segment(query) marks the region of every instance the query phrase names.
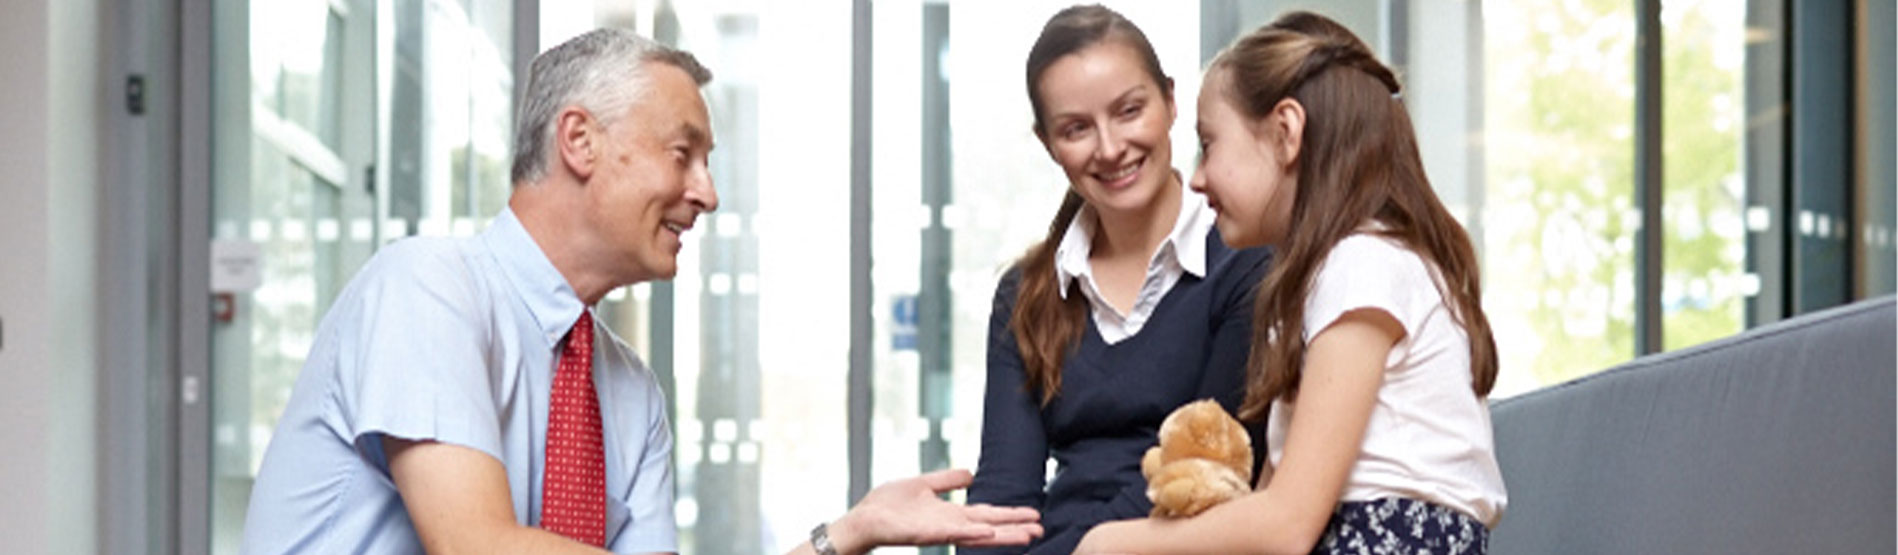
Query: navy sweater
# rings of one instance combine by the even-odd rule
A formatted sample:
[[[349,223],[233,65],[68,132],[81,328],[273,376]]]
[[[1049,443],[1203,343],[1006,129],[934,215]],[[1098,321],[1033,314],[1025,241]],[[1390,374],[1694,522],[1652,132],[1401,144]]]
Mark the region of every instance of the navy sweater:
[[[1251,335],[1253,294],[1270,261],[1266,249],[1233,250],[1223,244],[1216,229],[1207,235],[1206,277],[1184,274],[1162,299],[1139,332],[1113,345],[1106,345],[1090,315],[1077,350],[1064,359],[1059,393],[1044,408],[1037,390],[1027,387],[1023,361],[1009,323],[1020,284],[1019,267],[1007,272],[998,285],[991,314],[982,445],[978,468],[967,498],[970,503],[1034,507],[1041,511],[1044,537],[1026,548],[964,550],[960,553],[1070,553],[1093,525],[1108,521],[1148,516],[1151,506],[1139,467],[1144,452],[1156,443],[1158,426],[1174,408],[1197,399],[1214,398],[1234,413],[1244,394],[1244,376]],[[1248,424],[1256,454],[1263,439],[1262,426]],[[1047,458],[1055,458],[1058,470],[1051,482],[1045,481]]]

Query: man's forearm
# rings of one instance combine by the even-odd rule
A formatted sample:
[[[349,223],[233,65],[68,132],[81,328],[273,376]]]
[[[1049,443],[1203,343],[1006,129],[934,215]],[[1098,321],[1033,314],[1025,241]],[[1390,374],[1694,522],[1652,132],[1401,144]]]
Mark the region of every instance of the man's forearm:
[[[529,553],[563,555],[605,555],[609,552],[539,528],[523,526],[511,522],[480,527],[470,527],[448,538],[439,538],[435,541],[425,541],[427,552],[432,555],[474,553]]]
[[[849,514],[826,525],[826,532],[830,545],[838,555],[860,555],[869,551],[875,545],[869,545],[859,522]],[[787,555],[820,555],[811,541],[807,540],[790,551]]]

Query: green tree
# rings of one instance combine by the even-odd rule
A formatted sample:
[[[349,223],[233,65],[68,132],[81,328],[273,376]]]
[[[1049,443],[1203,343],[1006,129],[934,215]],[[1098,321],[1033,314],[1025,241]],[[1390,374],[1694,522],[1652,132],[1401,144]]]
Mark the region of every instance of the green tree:
[[[1671,350],[1730,335],[1744,328],[1743,294],[1733,286],[1744,271],[1743,202],[1740,171],[1744,128],[1742,90],[1744,14],[1733,5],[1705,0],[1674,0],[1666,4],[1668,16],[1664,21],[1663,74],[1664,245],[1663,262],[1665,287],[1663,313],[1664,347]]]
[[[1528,364],[1539,383],[1554,383],[1625,360],[1633,354],[1632,242],[1638,219],[1627,218],[1633,195],[1633,57],[1635,38],[1631,3],[1624,0],[1584,0],[1523,6],[1500,2],[1486,3],[1486,64],[1487,230],[1485,260],[1492,318],[1497,321],[1505,371],[1513,364]],[[1527,325],[1527,336],[1512,335],[1516,325]],[[1528,337],[1533,344],[1515,344],[1513,337]]]
[[[1488,308],[1497,324],[1505,366],[1527,364],[1540,384],[1560,382],[1622,362],[1634,356],[1634,246],[1640,218],[1634,207],[1634,56],[1637,39],[1632,1],[1582,0],[1556,3],[1489,2],[1485,6],[1487,209],[1485,245]],[[1663,47],[1664,282],[1664,336],[1670,349],[1734,333],[1743,325],[1740,294],[1735,287],[1742,257],[1738,176],[1742,124],[1737,118],[1741,65],[1721,54],[1738,57],[1741,15],[1703,0],[1675,0],[1666,6]]]

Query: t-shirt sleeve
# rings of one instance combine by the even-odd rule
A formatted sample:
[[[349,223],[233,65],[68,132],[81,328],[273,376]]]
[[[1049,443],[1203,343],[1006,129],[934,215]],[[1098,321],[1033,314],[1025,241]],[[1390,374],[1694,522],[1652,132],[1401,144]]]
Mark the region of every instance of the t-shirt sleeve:
[[[340,343],[339,399],[355,446],[386,473],[388,464],[380,444],[383,435],[412,440],[429,440],[472,448],[502,461],[497,409],[486,347],[491,326],[487,325],[485,302],[477,292],[458,253],[451,250],[434,251],[404,242],[391,245],[374,265],[374,275],[358,284],[362,288],[347,300],[359,315]]]
[[[1414,333],[1424,313],[1419,304],[1433,291],[1434,284],[1420,259],[1416,254],[1385,239],[1369,235],[1353,235],[1339,242],[1327,256],[1315,277],[1307,301],[1304,318],[1304,338],[1307,343],[1346,313],[1360,309],[1378,309],[1391,315],[1403,328],[1406,334]]]
[[[649,382],[646,391],[646,412],[645,447],[635,470],[630,492],[623,503],[629,517],[616,534],[609,548],[617,553],[679,552],[673,507],[674,483],[671,464],[673,443],[667,418],[663,393],[656,382]]]

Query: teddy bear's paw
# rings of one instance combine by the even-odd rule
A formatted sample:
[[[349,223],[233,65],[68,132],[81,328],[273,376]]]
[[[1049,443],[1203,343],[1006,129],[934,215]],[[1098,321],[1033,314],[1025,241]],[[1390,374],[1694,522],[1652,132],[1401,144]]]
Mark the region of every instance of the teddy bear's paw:
[[[1247,489],[1244,479],[1231,469],[1213,461],[1202,459],[1187,459],[1173,462],[1164,466],[1155,479],[1150,481],[1148,495],[1154,506],[1153,517],[1179,517],[1195,515],[1214,505],[1243,495]]]

